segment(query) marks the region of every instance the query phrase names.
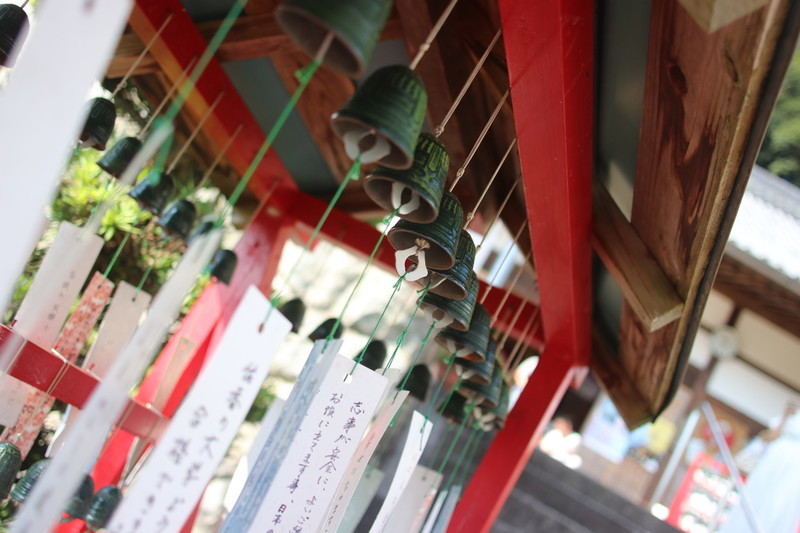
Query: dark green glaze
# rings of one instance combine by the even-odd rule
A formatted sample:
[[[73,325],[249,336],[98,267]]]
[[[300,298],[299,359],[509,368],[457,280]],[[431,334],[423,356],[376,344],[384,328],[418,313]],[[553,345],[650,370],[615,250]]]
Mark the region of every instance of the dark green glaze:
[[[457,300],[467,298],[468,288],[476,253],[476,247],[471,237],[467,231],[461,230],[456,253],[455,265],[449,269],[430,272],[426,277],[415,282],[423,286],[432,283],[430,291],[443,296]]]
[[[487,348],[490,335],[490,317],[487,310],[482,304],[478,303],[475,307],[470,323],[470,327],[468,331],[464,332],[450,327],[444,328],[436,337],[436,342],[447,349],[450,349],[451,342],[459,350],[463,348],[470,350],[470,353],[463,357],[475,361],[484,361],[487,357]]]
[[[306,306],[302,300],[298,298],[296,298],[286,302],[278,308],[278,311],[288,319],[292,325],[292,332],[297,333],[301,326],[306,310]]]
[[[363,184],[366,194],[377,204],[388,211],[392,211],[394,207],[391,200],[393,183],[399,183],[417,193],[420,198],[420,206],[410,213],[397,215],[411,222],[426,223],[436,220],[443,193],[449,166],[449,157],[442,142],[431,134],[421,133],[414,152],[414,160],[410,169],[400,170],[379,166],[365,177]],[[406,202],[407,191],[402,198]]]
[[[427,365],[423,364],[416,364],[411,370],[409,377],[402,390],[409,390],[409,395],[417,399],[421,402],[425,401],[432,378],[431,372]]]
[[[169,235],[185,240],[189,237],[195,222],[197,213],[195,206],[189,201],[185,199],[180,199],[173,203],[159,218],[157,222]]]
[[[22,462],[21,452],[17,446],[9,442],[2,442],[0,445],[0,501],[5,500],[8,496],[16,477],[20,470]]]
[[[229,285],[236,269],[238,260],[236,255],[232,250],[222,249],[216,252],[210,264],[209,273],[220,282]]]
[[[456,358],[455,363],[461,370],[462,375],[468,374],[463,380],[483,384],[487,384],[491,383],[493,370],[495,365],[495,359],[497,344],[495,340],[490,337],[487,347],[486,359],[481,362],[473,361],[463,358]]]
[[[333,40],[323,60],[324,65],[345,75],[354,78],[361,77],[377,42],[392,6],[392,0],[349,0],[345,1],[317,0],[289,0],[280,4],[276,10],[276,20],[293,42],[310,57],[314,58],[321,44],[329,32],[334,32]]]
[[[422,239],[431,246],[425,250],[427,267],[434,269],[449,269],[455,265],[455,258],[463,220],[463,209],[458,199],[451,193],[445,192],[442,199],[438,216],[432,223],[418,223],[405,220],[401,220],[388,231],[387,238],[396,250],[407,249],[416,245],[416,239]]]
[[[157,173],[151,172],[147,177],[139,182],[129,191],[129,195],[137,201],[142,208],[156,215],[161,213],[175,191],[173,179],[167,173]]]
[[[508,414],[510,395],[510,389],[507,383],[503,382],[498,403],[496,406],[487,405],[483,406],[486,411],[495,415],[495,419],[494,421],[495,425],[498,429],[503,427],[506,418]]]
[[[440,405],[439,410],[442,416],[458,424],[462,423],[466,416],[466,403],[467,397],[456,391],[452,393],[452,394],[446,404],[443,404],[443,410]]]
[[[21,480],[17,482],[10,494],[11,499],[20,504],[22,504],[45,469],[49,462],[48,458],[36,462],[27,469]]]
[[[14,58],[10,57],[14,48],[22,44],[27,36],[30,26],[28,17],[24,10],[18,6],[13,4],[2,4],[0,7],[0,65],[9,68],[13,67],[15,62]]]
[[[351,131],[363,132],[385,137],[391,145],[391,152],[378,161],[384,166],[393,168],[406,169],[411,166],[415,149],[425,116],[427,97],[421,77],[404,65],[394,65],[378,69],[359,86],[355,93],[332,118],[332,125],[336,134],[340,137]]]
[[[194,240],[203,235],[211,231],[216,225],[216,221],[207,219],[202,221],[195,229],[192,233],[187,242],[187,244],[191,244]]]
[[[432,308],[437,310],[434,314],[434,318],[442,319],[441,314],[447,314],[455,320],[449,324],[450,328],[466,332],[469,328],[470,322],[477,299],[479,286],[477,275],[471,271],[469,278],[467,296],[465,299],[457,300],[451,299],[434,293],[429,291],[422,299],[421,308],[424,312]]]
[[[114,177],[119,178],[142,146],[142,142],[136,137],[125,137],[116,143],[97,161],[97,165],[103,170]]]
[[[330,335],[331,331],[334,332],[332,337],[337,339],[341,337],[344,329],[343,325],[340,323],[335,331],[333,329],[336,324],[337,319],[333,318],[329,318],[324,321],[313,331],[309,334],[308,338],[314,341],[325,339]]]
[[[98,97],[90,100],[88,115],[80,136],[80,141],[88,147],[91,147],[101,151],[105,150],[107,141],[108,141],[113,131],[116,118],[116,110],[113,102],[105,98]]]
[[[120,489],[115,486],[106,486],[97,491],[92,497],[85,515],[86,526],[93,531],[105,527],[122,498],[122,493]]]
[[[377,370],[382,368],[387,355],[387,347],[384,341],[380,340],[373,340],[366,346],[363,357],[360,364],[372,370]]]
[[[503,379],[502,368],[497,364],[493,365],[491,382],[487,384],[482,384],[471,381],[463,381],[460,387],[464,388],[464,394],[470,397],[476,397],[480,400],[482,405],[492,407],[498,406],[502,389]]]
[[[72,496],[65,507],[64,512],[68,517],[62,518],[61,522],[68,522],[77,519],[81,520],[85,517],[94,493],[94,483],[91,476],[85,475],[77,491]]]

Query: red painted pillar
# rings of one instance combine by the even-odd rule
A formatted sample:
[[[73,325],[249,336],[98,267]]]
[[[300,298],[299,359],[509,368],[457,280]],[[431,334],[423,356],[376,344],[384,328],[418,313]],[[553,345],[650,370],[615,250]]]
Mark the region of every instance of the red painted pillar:
[[[495,437],[462,496],[448,528],[448,533],[482,533],[490,531],[506,500],[526,465],[549,421],[572,380],[573,368],[570,362],[556,354],[545,350],[538,365],[509,416],[505,427]]]

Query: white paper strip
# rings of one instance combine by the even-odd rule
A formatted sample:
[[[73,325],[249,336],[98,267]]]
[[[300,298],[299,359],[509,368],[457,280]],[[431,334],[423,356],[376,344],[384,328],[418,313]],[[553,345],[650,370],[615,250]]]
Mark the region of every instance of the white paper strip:
[[[123,413],[130,389],[141,377],[153,354],[175,318],[186,295],[219,246],[221,230],[212,230],[191,244],[172,274],[154,299],[149,313],[115,362],[107,375],[90,397],[74,430],[58,455],[54,457],[26,500],[11,528],[12,533],[39,533],[49,530],[57,521],[69,498],[81,483],[84,473],[100,452],[108,431]]]
[[[112,533],[129,533],[163,531],[178,531],[192,512],[219,463],[222,459],[261,387],[280,344],[292,327],[280,313],[270,313],[267,322],[263,322],[271,303],[256,287],[250,286],[230,320],[218,346],[201,372],[135,481],[112,518],[107,530]]]
[[[42,229],[43,209],[53,196],[63,166],[77,140],[86,113],[85,102],[92,84],[102,77],[109,59],[113,53],[132,6],[132,0],[99,1],[73,0],[60,0],[53,2],[43,2],[37,12],[36,24],[27,41],[0,99],[0,158],[6,178],[0,181],[0,227],[14,229],[4,232],[2,239],[3,259],[0,263],[0,309],[7,304],[16,281]],[[24,194],[19,185],[24,183]]]
[[[155,397],[152,403],[157,409],[163,409],[174,389],[191,357],[195,352],[195,343],[190,339],[186,337],[180,337],[177,342],[174,350],[170,357],[169,362],[160,383]]]
[[[322,523],[322,532],[331,533],[336,531],[343,518],[358,485],[360,479],[381,439],[398,410],[408,395],[408,391],[399,391],[396,395],[393,387],[389,387],[388,401],[381,408],[377,416],[359,445],[351,461],[332,501],[326,516]]]
[[[352,533],[360,523],[364,515],[377,492],[384,478],[384,474],[380,469],[368,467],[358,482],[355,492],[346,508],[343,518],[337,529],[337,533]]]
[[[344,379],[355,363],[350,359],[338,354],[323,381],[294,437],[294,441],[269,490],[249,531],[253,533],[263,533],[267,527],[279,531],[317,531],[349,463],[353,456],[386,388],[387,378],[358,364],[349,379]]]
[[[342,344],[341,340],[320,340],[315,342],[309,355],[280,415],[279,419],[253,466],[252,472],[246,481],[244,489],[231,512],[221,526],[220,533],[240,533],[246,531],[252,523],[266,493],[269,489],[279,468],[284,461],[294,440],[294,436],[324,378],[327,374]]]
[[[460,498],[461,492],[461,487],[456,485],[450,487],[441,509],[438,513],[435,523],[432,529],[431,533],[443,533],[447,528],[454,512],[456,506]]]
[[[391,484],[380,510],[370,530],[371,533],[378,533],[382,531],[408,483],[429,439],[433,425],[426,417],[417,411],[414,411],[409,429],[399,463]]]
[[[422,529],[422,533],[431,533],[441,510],[449,493],[448,489],[445,489],[437,493],[432,509],[426,518]]]
[[[435,496],[442,479],[442,475],[435,471],[421,465],[417,465],[404,491],[382,533],[416,533],[421,529]]]

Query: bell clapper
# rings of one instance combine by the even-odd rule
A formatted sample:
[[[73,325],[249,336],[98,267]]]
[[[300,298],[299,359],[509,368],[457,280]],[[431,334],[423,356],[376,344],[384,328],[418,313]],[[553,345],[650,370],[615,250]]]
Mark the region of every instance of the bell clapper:
[[[425,256],[425,250],[430,247],[429,243],[422,239],[417,239],[415,245],[406,249],[395,251],[395,266],[399,275],[404,276],[407,281],[416,281],[425,277],[428,273]],[[406,261],[412,257],[416,257],[415,267],[410,272],[406,269]]]
[[[415,191],[400,182],[394,181],[391,186],[391,204],[393,208],[398,210],[398,214],[403,215],[408,215],[420,207],[420,195]],[[410,194],[410,199],[403,204],[403,196],[407,190]]]
[[[358,157],[363,164],[376,162],[387,156],[391,151],[391,146],[385,136],[372,129],[366,130],[352,130],[344,134],[343,139],[346,153],[353,161]]]

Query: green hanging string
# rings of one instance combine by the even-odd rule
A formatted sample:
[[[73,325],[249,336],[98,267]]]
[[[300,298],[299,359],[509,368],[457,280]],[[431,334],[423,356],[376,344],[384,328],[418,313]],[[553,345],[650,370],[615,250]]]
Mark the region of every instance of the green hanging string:
[[[451,389],[438,412],[442,414],[446,405],[448,404],[454,393],[458,390],[463,379],[460,375],[452,389]]]
[[[464,418],[459,426],[458,430],[450,445],[446,454],[437,470],[438,474],[442,474],[445,467],[466,425],[466,424],[470,417],[475,404],[474,401],[464,408]]]
[[[407,274],[404,274],[399,277],[393,286],[393,291],[385,305],[366,343],[357,357],[354,361],[357,364],[361,363],[366,352],[368,346],[373,339],[389,307],[395,296],[402,286],[402,284]]]
[[[412,370],[419,360],[424,349],[429,339],[431,334],[436,327],[438,321],[434,320],[430,325],[426,333],[421,342],[420,346],[399,387],[398,391],[404,389],[411,374]]]
[[[331,340],[338,329],[349,306],[354,296],[363,280],[387,233],[389,229],[389,223],[399,211],[399,207],[387,215],[383,221],[385,227],[376,243],[352,289],[332,329],[328,336],[327,340]],[[355,370],[355,364],[351,373]]]
[[[443,447],[446,442],[449,442],[449,436],[452,431],[453,425],[448,421],[445,432],[437,442],[436,447],[431,455],[431,463],[435,464],[437,458],[442,450]]]
[[[476,454],[480,447],[481,437],[475,440],[473,448],[470,451],[467,459],[464,464],[464,468],[461,474],[454,484],[463,487],[466,480],[467,475],[468,471],[468,465],[472,464]],[[477,423],[474,429],[479,435],[483,432],[477,427]]]
[[[423,300],[430,288],[430,282],[421,290],[417,292],[422,294],[418,299],[417,304],[405,328],[398,337],[397,343],[389,360],[385,367],[380,374],[384,375],[391,366],[397,353],[402,345],[415,317],[421,306]]]
[[[151,263],[146,269],[138,285],[137,286],[136,291],[137,293],[141,291],[153,268],[153,266]]]
[[[430,403],[429,403],[425,418],[429,421],[433,407],[438,399],[440,394],[442,390],[446,379],[453,366],[456,359],[456,352],[453,352],[449,357],[447,361],[447,366],[445,371],[438,385],[434,395]]]
[[[461,450],[455,465],[450,475],[446,488],[448,489],[453,486],[455,480],[459,474],[462,467],[468,451],[472,446],[474,440],[477,433],[474,428],[471,428],[469,436],[466,443]]]
[[[118,259],[123,249],[129,238],[130,234],[126,232],[121,243],[117,247],[114,254],[111,259],[102,277],[107,278]]]

